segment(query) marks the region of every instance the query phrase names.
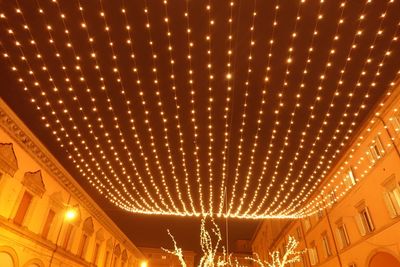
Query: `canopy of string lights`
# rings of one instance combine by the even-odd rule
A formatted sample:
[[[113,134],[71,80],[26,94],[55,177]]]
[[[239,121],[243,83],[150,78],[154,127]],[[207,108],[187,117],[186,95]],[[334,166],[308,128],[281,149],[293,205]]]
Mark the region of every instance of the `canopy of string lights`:
[[[1,1],[1,52],[8,74],[16,82],[14,86],[1,90],[11,90],[21,104],[29,98],[31,111],[37,118],[41,128],[57,146],[51,149],[59,157],[70,163],[78,181],[86,180],[103,197],[122,209],[133,213],[187,216],[214,216],[244,218],[285,218],[302,217],[314,211],[315,202],[309,202],[310,196],[317,194],[317,190],[373,106],[380,104],[385,95],[389,95],[400,70],[399,52],[400,0],[373,0],[339,1],[332,0],[266,1],[255,0],[201,1],[53,0],[19,1]]]

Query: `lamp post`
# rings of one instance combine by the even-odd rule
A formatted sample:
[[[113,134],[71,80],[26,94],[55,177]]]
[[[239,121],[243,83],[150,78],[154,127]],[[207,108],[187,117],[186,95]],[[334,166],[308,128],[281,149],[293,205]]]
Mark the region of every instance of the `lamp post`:
[[[70,199],[71,199],[71,195],[70,195],[68,200],[67,207],[68,207],[66,211],[64,213],[62,218],[61,225],[58,232],[55,244],[55,247],[52,253],[49,263],[49,267],[51,267],[54,257],[56,250],[57,252],[58,247],[58,243],[63,226],[65,221],[69,222],[74,221],[77,215],[77,212],[75,207],[69,207]]]

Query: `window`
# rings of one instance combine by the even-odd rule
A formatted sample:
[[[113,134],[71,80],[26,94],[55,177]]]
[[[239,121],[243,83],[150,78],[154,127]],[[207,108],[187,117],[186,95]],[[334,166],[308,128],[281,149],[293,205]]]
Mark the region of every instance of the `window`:
[[[313,266],[317,264],[318,264],[319,261],[318,256],[317,249],[315,243],[315,241],[314,241],[310,243],[312,244],[311,245],[309,249],[308,249],[310,261],[311,265]]]
[[[42,232],[42,236],[43,238],[47,238],[49,233],[50,228],[54,220],[55,214],[55,212],[54,211],[50,209],[47,216]]]
[[[383,186],[385,187],[384,198],[385,203],[389,212],[390,218],[394,218],[400,215],[400,188],[399,184],[396,180],[394,175],[384,182]]]
[[[67,249],[69,242],[70,239],[72,234],[73,226],[70,224],[68,224],[67,227],[64,239],[62,246],[63,249]]]
[[[383,157],[385,151],[384,150],[381,142],[379,137],[377,136],[372,142],[369,147],[369,153],[371,161],[374,163],[378,160]]]
[[[100,244],[96,242],[93,254],[93,258],[92,263],[97,266],[99,252]]]
[[[22,198],[15,216],[14,219],[14,223],[19,224],[17,225],[22,225],[23,222],[25,217],[33,198],[33,195],[32,195],[26,191],[25,191]]]
[[[350,245],[350,241],[348,235],[346,227],[343,223],[339,223],[338,225],[337,223],[337,231],[339,248],[341,249],[345,248]]]
[[[365,205],[366,204],[362,204],[362,206],[358,208],[358,213],[356,216],[356,220],[358,228],[360,232],[361,236],[363,236],[367,234],[372,232],[374,230],[374,226],[370,215],[369,210]]]
[[[328,237],[326,232],[325,231],[322,235],[322,241],[324,250],[324,254],[325,258],[327,258],[332,255],[331,249],[330,246]]]
[[[84,258],[85,256],[86,249],[88,241],[88,237],[85,233],[83,234],[82,235],[82,236],[79,247],[78,252],[78,254],[77,254],[80,258]]]
[[[347,171],[345,178],[344,177],[344,182],[347,187],[351,187],[355,185],[357,181],[355,178],[354,174],[351,168]]]
[[[309,217],[308,217],[304,219],[303,224],[304,222],[305,231],[307,232],[311,227],[311,223]]]

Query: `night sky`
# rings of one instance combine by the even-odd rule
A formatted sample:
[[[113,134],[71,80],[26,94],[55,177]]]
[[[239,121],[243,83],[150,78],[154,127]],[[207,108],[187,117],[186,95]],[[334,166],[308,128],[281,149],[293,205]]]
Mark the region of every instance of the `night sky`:
[[[332,166],[368,113],[385,94],[397,77],[400,66],[399,26],[400,16],[400,1],[349,1],[343,6],[340,1],[292,1],[286,0],[264,1],[210,1],[158,1],[66,0],[55,2],[45,0],[19,1],[0,1],[0,34],[2,59],[0,72],[1,96],[76,179],[104,209],[136,245],[158,247],[171,245],[166,229],[170,229],[184,249],[199,249],[199,218],[137,214],[149,211],[175,211],[184,214],[185,207],[200,212],[203,203],[206,213],[212,208],[214,213],[225,212],[230,207],[220,201],[227,199],[235,216],[294,215],[298,209],[285,213],[291,203],[301,207],[302,202],[292,202],[296,195],[309,192]],[[258,220],[229,218],[229,242],[239,239],[251,239]],[[134,213],[124,211],[115,205],[136,209]],[[70,158],[80,159],[80,155],[85,162],[78,164]],[[220,220],[221,230],[225,232],[225,220]],[[74,147],[81,151],[79,157]]]

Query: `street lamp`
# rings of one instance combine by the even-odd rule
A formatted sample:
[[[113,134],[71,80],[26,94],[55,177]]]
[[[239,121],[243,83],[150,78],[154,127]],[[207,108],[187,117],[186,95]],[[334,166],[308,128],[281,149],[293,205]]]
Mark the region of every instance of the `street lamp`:
[[[49,263],[49,267],[51,267],[55,252],[57,251],[58,247],[58,243],[63,226],[65,221],[67,222],[71,222],[75,220],[77,216],[77,208],[75,207],[71,207],[69,206],[65,212],[61,222],[61,225],[58,232],[55,244],[55,248],[52,253]],[[71,196],[70,196],[68,200],[68,204],[66,205],[69,205],[70,200]]]
[[[64,217],[66,221],[72,221],[76,218],[77,214],[76,208],[70,208],[65,212]]]
[[[140,267],[147,267],[148,266],[147,261],[143,260],[140,265]]]

